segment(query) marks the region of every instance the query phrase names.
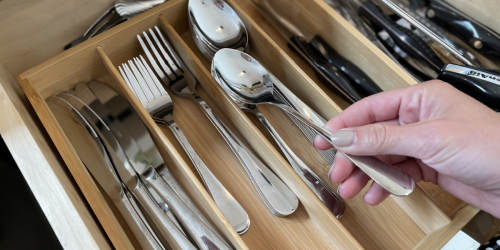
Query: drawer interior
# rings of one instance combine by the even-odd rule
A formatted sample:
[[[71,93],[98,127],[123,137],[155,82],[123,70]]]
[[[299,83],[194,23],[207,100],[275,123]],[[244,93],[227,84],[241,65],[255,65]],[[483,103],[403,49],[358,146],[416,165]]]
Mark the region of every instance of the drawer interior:
[[[203,56],[194,43],[188,24],[187,0],[170,0],[162,5],[93,38],[22,74],[19,79],[23,88],[62,156],[114,245],[118,248],[129,248],[133,244],[80,160],[45,102],[47,97],[73,88],[77,82],[97,79],[110,85],[127,98],[147,126],[170,170],[202,211],[238,249],[326,249],[330,248],[351,249],[359,248],[374,249],[407,249],[415,247],[430,234],[450,223],[449,219],[418,186],[410,197],[388,199],[378,206],[372,207],[365,204],[361,195],[346,201],[347,207],[344,216],[338,221],[315,196],[295,172],[281,154],[268,133],[253,116],[244,114],[222,90],[210,75],[210,62]],[[249,231],[241,236],[236,234],[206,191],[198,174],[189,158],[168,128],[156,125],[127,86],[117,69],[119,65],[143,53],[135,35],[155,26],[159,27],[178,53],[189,70],[199,81],[196,91],[234,132],[245,142],[250,149],[288,185],[301,201],[298,210],[290,216],[279,218],[271,214],[260,198],[234,154],[205,115],[192,101],[171,95],[175,105],[174,118],[194,148],[214,174],[250,215],[251,225]],[[320,83],[308,65],[286,46],[286,41],[268,33],[272,28],[261,22],[255,8],[250,1],[228,0],[229,4],[237,11],[250,32],[250,49],[248,53],[254,57],[307,104],[327,119],[336,115],[348,105],[335,93]],[[338,48],[346,48],[347,57],[364,70],[386,89],[407,86],[412,82],[383,58],[380,51],[375,51],[356,33],[348,30],[340,20],[339,32],[344,35],[331,40]],[[276,108],[266,106],[261,110],[298,156],[335,190],[338,186],[327,179],[329,166],[286,115]],[[306,6],[317,6],[316,0],[308,0]],[[380,66],[369,69],[371,64]],[[359,55],[350,55],[357,50]],[[338,25],[329,19],[328,23]]]

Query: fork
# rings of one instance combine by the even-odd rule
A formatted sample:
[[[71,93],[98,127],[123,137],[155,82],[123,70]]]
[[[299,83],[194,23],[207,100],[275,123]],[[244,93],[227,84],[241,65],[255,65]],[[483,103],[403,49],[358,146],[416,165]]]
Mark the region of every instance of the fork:
[[[202,99],[194,92],[195,86],[191,90],[186,78],[193,79],[196,84],[196,81],[190,72],[181,69],[187,69],[175,51],[157,27],[154,26],[156,33],[149,29],[149,33],[155,42],[153,43],[146,32],[142,33],[153,53],[155,56],[154,58],[139,34],[137,37],[145,53],[156,72],[163,82],[175,95],[193,99],[197,103],[221,134],[240,161],[257,191],[266,205],[273,214],[277,216],[285,216],[294,212],[298,206],[298,199],[292,191],[238,139],[219,118],[212,110],[203,99]],[[185,74],[179,74],[170,82],[164,73],[175,72],[181,72],[182,70]],[[158,52],[157,47],[163,56],[167,61],[166,63]],[[164,72],[158,67],[158,63],[162,66]],[[167,63],[173,69],[171,70],[167,67]],[[165,51],[168,50],[172,56]]]

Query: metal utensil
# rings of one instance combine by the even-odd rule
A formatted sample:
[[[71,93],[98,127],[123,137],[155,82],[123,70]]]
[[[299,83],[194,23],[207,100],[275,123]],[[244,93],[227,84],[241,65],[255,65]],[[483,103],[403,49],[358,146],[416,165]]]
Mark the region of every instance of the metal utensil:
[[[114,119],[119,120],[123,124],[122,129],[122,133],[130,135],[139,147],[146,159],[139,157],[143,159],[142,161],[146,162],[153,166],[160,175],[170,186],[178,196],[186,205],[201,221],[212,229],[212,231],[216,232],[216,230],[199,210],[180,185],[167,167],[162,157],[152,139],[146,127],[143,122],[127,100],[121,96],[107,85],[103,83],[95,81],[88,82],[89,87],[100,102],[104,104]],[[79,90],[79,93],[84,92],[84,88],[80,89],[81,85],[77,84],[76,89]]]
[[[85,41],[100,33],[109,29],[131,18],[166,1],[164,0],[116,0],[113,6],[106,10],[84,33],[79,37],[64,47],[65,50],[75,46],[80,43]]]
[[[180,246],[175,249],[181,249],[180,245],[174,240],[177,236],[185,238],[175,226],[162,212],[158,205],[153,202],[143,184],[135,175],[122,170],[126,168],[122,162],[117,161],[111,156],[108,147],[103,146],[103,142],[94,129],[77,109],[65,99],[53,96],[47,99],[48,103],[62,128],[81,159],[108,195],[110,196],[129,226],[143,248],[148,249],[165,249],[155,235],[150,227],[144,219],[143,221],[144,216],[139,216],[140,210],[135,210],[130,206],[126,206],[122,195],[125,189],[131,191],[148,213],[152,217],[157,221],[162,222],[157,224],[162,234],[168,239],[172,246]]]
[[[249,216],[243,208],[212,173],[189,143],[182,132],[170,116],[161,114],[159,118],[164,120],[158,120],[159,123],[163,123],[171,129],[190,157],[196,168],[203,180],[205,185],[219,207],[233,227],[239,234],[243,234],[248,230],[250,223]],[[163,73],[158,67],[154,67],[156,71],[162,80],[176,95],[191,98],[199,102],[206,103],[195,93],[190,91],[186,80],[183,75],[183,70],[178,65],[182,65],[181,61],[176,55],[173,60],[166,50],[168,50],[172,55],[176,53],[156,26],[155,27],[158,37],[150,28],[149,33],[155,42],[154,45],[145,32],[142,33],[155,55],[157,60],[164,69],[172,69],[171,77],[172,81],[168,81],[166,77],[162,77]],[[151,64],[157,64],[155,60],[142,40],[140,40],[143,48]],[[168,95],[158,81],[159,93],[153,90],[153,94]],[[158,52],[158,47],[170,67],[167,67],[165,62]],[[142,62],[146,67],[149,67],[141,56]],[[173,112],[173,104],[169,104],[165,101],[166,105],[172,105],[170,112]],[[158,36],[163,44],[159,41]],[[139,35],[137,39],[141,39]],[[158,79],[150,79],[154,81]],[[168,116],[168,119],[163,118]]]
[[[213,112],[209,106],[198,98],[198,103],[206,115],[217,128],[245,168],[258,192],[261,197],[272,213],[278,216],[285,216],[294,212],[298,205],[298,199],[288,187],[243,145],[239,140],[222,122]],[[157,67],[154,67],[157,73],[166,85],[171,85],[170,89],[175,89],[176,93],[183,89],[189,93],[193,93],[187,86],[186,77],[180,78],[180,81],[170,83],[163,77],[164,73]],[[144,64],[151,77],[149,83],[150,88],[163,89],[160,83],[145,61],[135,60],[140,64]],[[181,65],[183,65],[181,61],[158,29],[156,28],[157,33],[164,43],[163,43]],[[153,66],[157,64],[145,44],[141,43],[150,61]],[[153,52],[157,50],[152,43],[149,43]],[[161,57],[157,55],[156,59],[162,64]],[[196,97],[191,94],[186,94],[187,96]],[[162,46],[158,41],[157,45]],[[176,87],[172,86],[175,83]]]
[[[253,113],[267,129],[283,152],[294,170],[308,186],[337,218],[340,218],[344,212],[345,208],[345,204],[343,200],[308,167],[292,150],[258,109],[258,105],[249,105],[237,94],[231,91],[228,87],[226,90],[228,94],[237,105],[244,111]]]
[[[212,63],[212,75],[224,89],[229,89],[240,96],[242,101],[248,104],[258,105],[259,104],[271,104],[279,107],[301,121],[306,125],[317,131],[317,133],[331,143],[330,132],[314,123],[310,117],[303,115],[287,105],[277,100],[274,95],[276,89],[273,84],[278,80],[271,74],[257,61],[246,53],[229,49],[224,49],[217,52]],[[415,184],[413,179],[407,174],[401,170],[374,157],[366,156],[358,156],[343,154],[375,181],[394,195],[401,196],[405,196],[409,194],[413,191]]]
[[[119,175],[122,177],[128,173],[138,173],[140,177],[155,189],[159,195],[172,210],[198,247],[202,249],[209,250],[216,246],[219,249],[232,249],[219,234],[198,218],[180,198],[168,183],[163,180],[152,166],[140,166],[131,164],[129,160],[113,132],[117,130],[111,130],[100,117],[83,102],[76,97],[73,99],[85,105],[81,106],[83,115],[89,118],[89,120],[96,130],[100,132],[117,155],[120,162],[123,158],[127,172],[122,173],[119,167],[118,169]],[[189,241],[182,234],[182,238],[175,238],[176,242],[180,242],[184,241],[182,247],[189,249],[197,249],[193,246],[187,245]],[[144,167],[141,169],[134,169],[137,167]],[[155,201],[152,198],[150,200]]]
[[[188,4],[189,22],[193,37],[195,42],[205,56],[210,60],[219,49],[224,48],[231,48],[243,51],[248,51],[248,33],[244,24],[236,13],[225,1],[221,0],[208,1],[206,0],[189,0]]]
[[[373,94],[383,91],[375,82],[358,67],[354,64],[341,56],[323,40],[318,35],[314,35],[301,28],[301,26],[293,22],[280,13],[278,7],[272,5],[269,0],[254,0],[263,14],[278,30],[289,42],[288,45],[299,53],[313,68],[324,83],[337,89],[347,99],[352,102],[358,101],[364,97]]]
[[[219,50],[225,48],[231,48],[246,52],[248,49],[248,33],[244,24],[238,16],[230,6],[222,0],[215,1],[189,0],[189,6],[190,26],[193,37],[198,47],[207,58],[207,59],[212,60],[214,54]],[[315,139],[316,133],[295,120],[291,117],[293,121],[303,132],[311,142]],[[334,157],[335,155],[332,150],[317,150],[330,165],[333,164]],[[282,87],[285,99],[293,100],[297,99],[295,95],[284,86]],[[329,49],[325,54],[333,54]],[[231,29],[222,29],[229,26]],[[238,46],[233,46],[235,44]]]
[[[143,169],[147,167],[141,165],[150,163],[148,162],[140,151],[135,141],[131,137],[127,131],[125,131],[124,126],[108,112],[104,106],[103,108],[85,83],[77,83],[74,90],[69,90],[64,93],[61,93],[57,96],[68,99],[72,97],[76,97],[84,103],[75,103],[76,107],[81,110],[83,105],[88,105],[92,111],[96,113],[98,117],[91,116],[89,119],[96,119],[99,117],[105,123],[107,127],[111,129],[113,133],[121,145],[122,145],[131,165],[140,165],[133,168],[136,169]],[[186,234],[183,230],[176,217],[168,206],[150,185],[145,184],[145,187],[162,210],[182,233],[186,236]]]
[[[424,25],[409,14],[407,13],[390,0],[382,0],[386,5],[398,15],[403,18],[430,38],[447,50],[461,62],[466,66],[464,66],[449,64],[442,67],[437,78],[449,82],[450,84],[496,111],[500,111],[500,72],[495,70],[490,70],[474,67],[472,62],[471,62],[452,46]]]

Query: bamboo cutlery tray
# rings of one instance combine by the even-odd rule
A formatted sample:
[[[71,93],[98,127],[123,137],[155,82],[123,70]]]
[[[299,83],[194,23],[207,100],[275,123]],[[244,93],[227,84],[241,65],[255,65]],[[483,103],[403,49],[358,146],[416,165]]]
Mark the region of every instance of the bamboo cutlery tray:
[[[148,128],[167,165],[192,199],[204,214],[237,249],[436,249],[441,247],[479,211],[471,206],[461,206],[452,214],[442,209],[418,186],[410,196],[403,198],[390,198],[376,207],[365,205],[361,195],[346,201],[346,213],[337,220],[293,170],[281,153],[268,133],[253,115],[243,113],[224,92],[210,74],[210,63],[197,48],[192,38],[188,23],[187,0],[170,0],[165,3],[89,40],[63,53],[20,75],[19,82],[66,164],[114,247],[118,249],[135,249],[137,245],[129,230],[81,161],[45,101],[48,97],[73,88],[77,82],[97,80],[107,83],[128,99]],[[200,156],[214,174],[249,214],[251,224],[248,232],[240,236],[232,228],[210,197],[189,158],[168,128],[157,126],[129,89],[116,67],[143,52],[135,35],[156,25],[160,28],[199,83],[196,91],[255,154],[287,184],[301,201],[296,213],[282,218],[272,215],[258,194],[237,158],[202,111],[190,100],[172,96],[175,104],[174,118]],[[286,47],[286,41],[264,21],[250,0],[227,0],[245,24],[249,32],[250,46],[249,54],[255,58],[307,104],[328,120],[347,106],[337,94],[321,84],[305,61]],[[281,3],[287,13],[311,31],[321,35],[330,45],[365,71],[385,90],[415,84],[410,77],[321,0],[274,0]],[[286,115],[276,108],[266,106],[262,111],[298,156],[336,191],[337,185],[329,181],[327,175],[329,166]]]

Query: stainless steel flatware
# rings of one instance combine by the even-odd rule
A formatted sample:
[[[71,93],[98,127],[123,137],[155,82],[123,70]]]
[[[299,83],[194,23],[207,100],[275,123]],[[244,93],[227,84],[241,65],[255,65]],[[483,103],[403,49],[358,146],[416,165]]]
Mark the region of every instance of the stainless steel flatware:
[[[248,32],[244,24],[236,13],[225,1],[221,0],[208,1],[204,0],[189,0],[188,7],[189,19],[189,23],[194,40],[198,47],[207,58],[211,60],[216,52],[220,49],[225,48],[231,48],[243,51],[248,51]]]
[[[86,104],[89,106],[90,110],[96,113],[98,117],[89,116],[89,120],[93,118],[96,122],[99,117],[105,123],[108,128],[110,128],[124,150],[129,160],[132,165],[139,165],[134,168],[145,168],[144,164],[149,164],[149,162],[140,150],[135,140],[128,133],[125,128],[120,122],[119,119],[114,118],[96,99],[96,98],[87,86],[87,84],[81,83],[77,83],[74,90],[69,90],[64,93],[60,93],[58,96],[62,98],[67,98],[76,97],[84,103],[76,103],[77,107],[81,108],[82,105]],[[162,210],[183,234],[186,236],[176,217],[168,206],[151,186],[146,183],[145,187]]]
[[[223,0],[213,1],[189,0],[188,9],[190,21],[190,26],[193,37],[198,47],[206,57],[207,59],[212,60],[214,54],[219,50],[225,48],[231,48],[246,52],[249,50],[248,36],[248,32],[244,24],[234,10]],[[317,134],[313,131],[299,122],[291,116],[292,121],[296,124],[312,143]],[[330,165],[333,164],[335,153],[331,150],[317,150]],[[299,99],[295,95],[284,86],[281,86],[284,99],[291,100]]]
[[[213,174],[198,155],[174,120],[173,119],[174,105],[169,95],[163,88],[156,77],[147,64],[145,60],[141,57],[142,62],[135,58],[137,67],[133,63],[129,63],[130,68],[125,64],[123,70],[120,68],[127,82],[146,109],[157,123],[165,125],[172,131],[191,159],[209,192],[218,206],[235,229],[240,234],[247,231],[250,223],[248,214]],[[182,76],[180,69],[175,66],[175,61],[168,57],[168,64],[173,68],[172,72],[163,59],[160,63],[161,67],[170,71],[159,76],[164,80],[170,82],[166,79],[175,79],[178,75]],[[156,43],[159,43],[158,37],[151,31],[152,37]],[[162,46],[160,50],[163,55],[168,55]],[[148,43],[153,44],[148,35],[145,38]],[[152,51],[160,58],[159,52],[156,49]],[[162,72],[156,63],[157,72]],[[152,57],[148,50],[147,56]],[[140,40],[142,46],[145,42]],[[184,78],[179,81],[185,81]]]
[[[232,249],[219,234],[206,224],[182,201],[178,195],[166,181],[162,179],[153,167],[149,165],[142,165],[142,166],[131,164],[129,160],[113,132],[117,130],[111,130],[100,117],[81,100],[73,96],[73,103],[78,102],[82,104],[81,109],[82,113],[87,119],[103,136],[113,151],[110,152],[116,152],[117,158],[115,165],[117,160],[122,161],[124,168],[117,167],[118,172],[122,180],[126,177],[128,178],[127,174],[133,174],[137,179],[136,173],[140,175],[141,179],[145,181],[152,186],[165,203],[171,208],[183,226],[185,230],[191,237],[197,247],[205,250],[214,249]],[[181,249],[196,249],[186,237],[176,228],[177,235],[173,239],[177,243],[182,243]],[[157,203],[152,197],[148,200]],[[172,232],[169,229],[166,233]],[[163,215],[163,218],[169,218]],[[182,237],[177,234],[181,233]],[[163,223],[157,223],[163,225]]]
[[[152,51],[153,51],[157,58],[153,58],[147,46],[141,41],[141,45],[153,67],[164,83],[175,93],[180,95],[181,89],[185,92],[184,96],[196,99],[200,107],[226,140],[244,167],[257,190],[259,194],[272,213],[278,216],[285,216],[294,212],[298,205],[298,199],[288,187],[244,146],[239,140],[222,122],[213,112],[210,107],[193,92],[187,85],[187,77],[183,76],[179,76],[177,81],[169,81],[163,77],[164,73],[153,65],[157,65],[156,59],[162,65],[163,59],[154,51],[157,51],[154,44],[148,42]],[[153,38],[157,35],[161,38],[163,44],[180,65],[184,65],[157,27],[155,27],[157,34],[150,29],[150,34]],[[162,88],[161,84],[142,57],[141,60],[136,60],[136,63],[143,64],[147,70],[143,72],[149,72],[152,77],[149,82],[151,85],[150,89],[156,85],[158,90]],[[156,41],[156,46],[160,47],[161,52],[162,44]],[[146,32],[142,33],[148,41]],[[169,57],[168,53],[163,56]],[[142,41],[140,37],[137,38]]]
[[[274,85],[278,80],[264,68],[261,64],[246,53],[230,49],[224,49],[217,52],[212,63],[212,75],[224,89],[233,92],[239,96],[244,103],[253,105],[264,104],[271,104],[279,107],[286,112],[303,122],[304,124],[318,132],[320,136],[331,142],[331,133],[314,122],[310,116],[306,116],[287,105],[276,99],[275,95],[276,89]],[[405,196],[409,194],[413,191],[415,184],[414,180],[407,174],[401,170],[374,157],[343,154],[375,181],[394,195],[401,196]]]
[[[116,0],[113,6],[106,10],[84,33],[79,37],[64,47],[65,50],[75,46],[80,43],[89,39],[96,35],[105,31],[135,16],[161,3],[165,2],[165,0]]]
[[[113,156],[109,148],[103,144],[103,140],[78,110],[66,100],[62,98],[53,96],[47,99],[49,105],[68,138],[85,165],[115,204],[138,240],[140,245],[145,249],[166,249],[162,244],[142,215],[140,209],[136,209],[127,203],[135,199],[124,200],[124,195],[130,191],[138,200],[152,218],[154,218],[162,234],[169,242],[174,249],[184,249],[181,247],[187,247],[187,249],[195,249],[188,247],[192,244],[187,240],[186,245],[182,245],[182,240],[184,236],[177,228],[162,212],[156,203],[152,201],[148,192],[138,177],[132,172],[128,171],[126,165],[119,161],[116,155]],[[181,240],[178,244],[177,238]]]
[[[326,184],[296,155],[259,110],[257,105],[247,105],[245,101],[241,99],[238,94],[234,93],[230,89],[226,89],[228,94],[237,105],[245,112],[251,112],[257,116],[257,117],[266,128],[275,140],[280,148],[281,148],[286,157],[295,171],[308,186],[337,218],[340,218],[344,212],[345,208],[345,204],[341,197],[340,197]]]

